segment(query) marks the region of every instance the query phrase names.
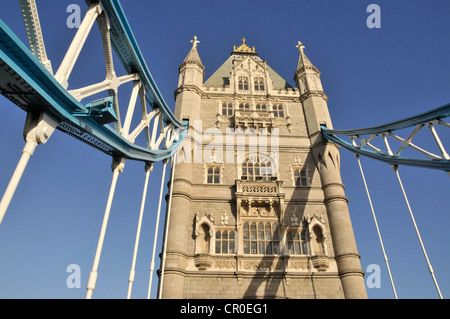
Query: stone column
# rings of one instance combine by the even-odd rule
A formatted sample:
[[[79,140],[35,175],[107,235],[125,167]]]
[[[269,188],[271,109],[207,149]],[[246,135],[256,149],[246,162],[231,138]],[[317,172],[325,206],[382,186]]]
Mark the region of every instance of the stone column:
[[[316,160],[320,174],[325,203],[327,211],[329,224],[338,271],[341,281],[345,297],[349,299],[356,299],[367,298],[367,294],[364,281],[364,273],[361,268],[360,257],[358,253],[355,239],[348,208],[348,200],[344,192],[345,188],[341,180],[338,148],[335,144],[322,141],[322,143],[316,145],[313,149],[314,156]]]
[[[193,224],[190,219],[191,185],[189,181],[191,178],[191,169],[188,164],[181,163],[176,165],[174,177],[170,217],[168,230],[168,234],[164,234],[167,238],[166,258],[165,262],[163,287],[158,288],[162,289],[161,294],[161,299],[183,299],[184,283],[187,260],[188,250],[187,244],[189,240],[189,231],[193,228],[188,226]]]

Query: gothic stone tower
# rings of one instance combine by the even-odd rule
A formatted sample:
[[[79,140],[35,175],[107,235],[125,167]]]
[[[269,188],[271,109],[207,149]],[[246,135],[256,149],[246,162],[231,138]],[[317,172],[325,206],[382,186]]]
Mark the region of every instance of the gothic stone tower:
[[[304,48],[299,41],[299,60],[294,79],[298,88],[293,88],[245,43],[233,49],[231,55],[211,77],[204,82],[204,68],[197,50],[198,40],[194,37],[191,50],[179,68],[179,82],[175,94],[176,99],[175,114],[179,120],[188,121],[189,131],[179,152],[174,176],[172,202],[167,239],[167,249],[161,298],[367,298],[364,281],[339,169],[339,154],[337,146],[321,138],[320,125],[332,126],[318,70],[304,54]]]

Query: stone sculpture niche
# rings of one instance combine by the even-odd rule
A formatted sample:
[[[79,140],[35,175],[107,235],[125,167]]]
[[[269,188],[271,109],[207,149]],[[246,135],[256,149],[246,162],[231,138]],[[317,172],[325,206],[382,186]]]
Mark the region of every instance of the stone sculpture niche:
[[[201,217],[196,216],[195,225],[195,245],[194,258],[195,266],[200,270],[205,270],[212,265],[212,258],[211,253],[212,247],[213,229],[214,226],[212,217],[205,215]]]

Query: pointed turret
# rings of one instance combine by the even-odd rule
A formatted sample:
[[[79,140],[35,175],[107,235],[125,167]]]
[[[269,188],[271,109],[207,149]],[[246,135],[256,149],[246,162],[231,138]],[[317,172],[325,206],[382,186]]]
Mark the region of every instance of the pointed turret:
[[[299,61],[294,78],[300,91],[300,100],[302,104],[311,144],[312,153],[317,165],[324,194],[324,202],[326,206],[338,271],[345,297],[350,298],[367,298],[363,274],[355,241],[347,203],[348,199],[345,195],[344,188],[340,175],[339,160],[339,151],[336,145],[323,139],[321,135],[321,125],[332,128],[332,124],[327,105],[327,97],[323,91],[319,71],[305,55],[303,44],[299,41],[297,47],[299,51]]]
[[[304,47],[299,40],[297,47],[299,51],[299,60],[296,72],[295,71],[294,79],[300,92],[300,100],[303,104],[307,121],[308,130],[313,143],[314,144],[315,140],[320,137],[320,125],[325,125],[330,128],[332,127],[327,105],[327,101],[328,99],[323,90],[320,78],[320,72],[311,62],[306,56],[304,52]]]
[[[192,47],[185,59],[179,67],[180,79],[179,86],[184,85],[189,85],[189,84],[201,86],[203,80],[205,68],[202,63],[199,55],[197,49],[197,44],[201,42],[198,41],[196,36],[194,36],[194,39],[190,41],[192,43]]]
[[[325,99],[327,98],[323,92],[322,85],[320,79],[320,71],[313,65],[304,52],[304,46],[299,40],[297,47],[299,51],[299,59],[296,72],[295,71],[294,79],[300,91],[300,96],[308,92],[321,92]]]
[[[175,107],[175,114],[179,120],[190,119],[199,114],[200,110],[201,99],[200,96],[202,89],[203,80],[205,72],[205,68],[202,63],[196,47],[200,42],[195,35],[192,41],[191,39],[192,46],[186,57],[179,67],[179,78],[178,87],[175,91],[176,106]]]
[[[296,74],[305,70],[308,69],[312,70],[316,72],[320,75],[320,73],[318,69],[314,66],[304,53],[304,48],[305,48],[301,42],[299,41],[298,40],[298,45],[296,46],[299,50],[299,59]]]

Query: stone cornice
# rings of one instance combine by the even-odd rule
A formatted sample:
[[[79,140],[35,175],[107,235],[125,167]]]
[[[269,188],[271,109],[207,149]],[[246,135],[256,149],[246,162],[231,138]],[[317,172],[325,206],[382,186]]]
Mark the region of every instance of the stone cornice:
[[[193,91],[199,95],[203,97],[204,93],[202,89],[195,85],[181,85],[181,86],[177,88],[174,92],[175,99],[180,93],[181,93],[185,91]]]
[[[322,91],[315,90],[311,90],[306,92],[300,96],[300,102],[302,102],[311,97],[322,97],[325,101],[325,103],[328,99],[327,95]]]

